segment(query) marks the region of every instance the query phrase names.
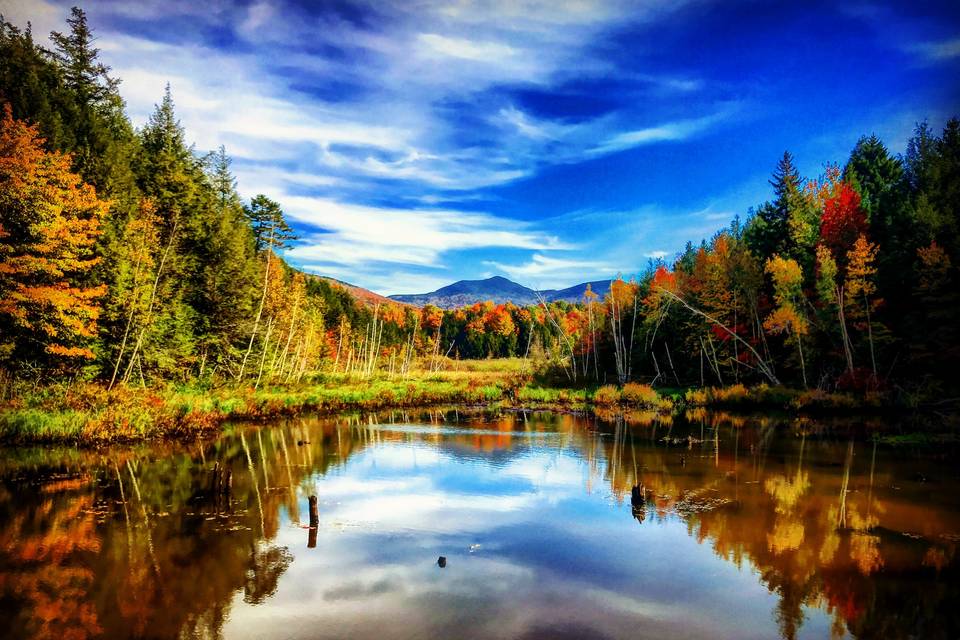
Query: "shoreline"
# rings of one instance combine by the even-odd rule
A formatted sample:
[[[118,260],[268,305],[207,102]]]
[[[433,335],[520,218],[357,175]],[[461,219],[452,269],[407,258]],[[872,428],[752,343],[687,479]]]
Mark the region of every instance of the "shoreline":
[[[655,390],[632,382],[619,388],[612,385],[581,389],[538,386],[522,378],[474,379],[457,376],[432,375],[427,377],[403,379],[329,377],[310,384],[268,387],[255,390],[249,387],[195,388],[115,388],[109,391],[96,383],[42,388],[0,406],[0,444],[70,444],[87,446],[164,439],[183,439],[213,435],[227,422],[259,422],[305,414],[332,415],[352,411],[423,409],[451,406],[519,411],[573,411],[592,414],[604,420],[623,416],[627,423],[647,423],[683,412],[696,418],[697,412],[741,414],[773,413],[775,417],[833,418],[870,417],[893,413],[899,416],[934,412],[933,408],[898,406],[879,396],[860,398],[850,395],[761,386],[674,390]]]

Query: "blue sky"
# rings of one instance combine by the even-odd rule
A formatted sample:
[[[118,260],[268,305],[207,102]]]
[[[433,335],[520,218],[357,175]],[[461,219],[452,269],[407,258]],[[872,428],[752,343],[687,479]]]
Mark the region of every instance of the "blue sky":
[[[895,153],[902,151],[915,123],[926,118],[935,129],[960,110],[960,4],[954,2],[802,3],[658,0],[635,2],[538,0],[329,2],[190,0],[84,2],[104,59],[112,66],[135,124],[142,126],[169,81],[182,123],[200,151],[226,145],[244,197],[264,193],[280,201],[302,240],[287,256],[301,267],[389,294],[428,291],[458,279],[504,275],[529,286],[548,288],[641,271],[651,258],[674,255],[689,240],[698,241],[771,196],[767,179],[782,151],[789,148],[808,177],[821,173],[825,162],[843,162],[859,135],[877,133]],[[71,3],[51,0],[0,0],[3,14],[18,24],[31,20],[37,35],[61,28]]]

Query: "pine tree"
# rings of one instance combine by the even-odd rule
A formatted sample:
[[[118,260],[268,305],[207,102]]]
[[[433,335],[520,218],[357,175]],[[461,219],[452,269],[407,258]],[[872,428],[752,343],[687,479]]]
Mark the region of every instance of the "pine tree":
[[[140,134],[140,147],[136,162],[137,181],[141,192],[155,204],[159,225],[158,257],[155,278],[156,292],[154,306],[139,334],[124,374],[124,380],[129,380],[135,371],[149,376],[153,370],[159,375],[188,375],[192,364],[197,360],[196,345],[196,326],[198,315],[192,303],[200,293],[198,283],[202,278],[202,257],[199,251],[205,232],[201,191],[206,180],[201,163],[186,144],[183,130],[175,115],[173,99],[168,84],[162,99]]]
[[[63,69],[66,83],[78,96],[83,103],[94,105],[113,102],[120,81],[109,76],[110,68],[98,60],[99,50],[93,46],[94,40],[93,34],[88,25],[85,11],[74,6],[67,21],[71,31],[67,35],[57,32],[52,32],[50,38],[55,47],[54,57]]]
[[[905,179],[902,161],[890,155],[883,143],[875,136],[861,138],[854,148],[844,171],[844,177],[860,194],[862,208],[870,225],[870,238],[884,248],[877,261],[878,275],[877,283],[882,296],[897,308],[909,305],[909,290],[912,277],[912,266],[918,247],[923,243],[923,233],[917,222],[916,213],[905,193]]]
[[[747,241],[756,256],[765,259],[775,254],[792,255],[796,250],[796,234],[791,232],[791,225],[799,231],[803,228],[805,219],[809,217],[809,211],[803,191],[804,182],[794,164],[792,155],[785,151],[778,163],[769,182],[774,189],[775,199],[760,206],[748,224],[746,231]]]
[[[277,250],[287,247],[296,237],[294,233],[285,220],[280,204],[261,194],[254,197],[246,208],[245,212],[254,235],[257,251],[272,250]]]

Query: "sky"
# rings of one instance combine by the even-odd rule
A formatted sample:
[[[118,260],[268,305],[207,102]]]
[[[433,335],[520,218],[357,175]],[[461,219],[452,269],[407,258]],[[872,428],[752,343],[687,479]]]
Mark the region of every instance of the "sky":
[[[30,21],[37,36],[62,29],[72,3],[85,9],[135,125],[143,126],[169,81],[179,118],[199,152],[226,146],[242,197],[264,193],[280,203],[301,239],[286,257],[299,267],[387,294],[425,292],[457,280],[501,275],[542,290],[643,271],[653,259],[671,259],[689,241],[698,242],[772,196],[768,178],[784,150],[792,152],[803,175],[816,178],[828,162],[843,163],[860,135],[877,134],[895,154],[902,152],[917,121],[927,120],[936,131],[960,108],[960,2],[805,2],[658,0],[623,2],[545,0],[409,1],[184,0],[0,0],[0,13],[18,25]]]

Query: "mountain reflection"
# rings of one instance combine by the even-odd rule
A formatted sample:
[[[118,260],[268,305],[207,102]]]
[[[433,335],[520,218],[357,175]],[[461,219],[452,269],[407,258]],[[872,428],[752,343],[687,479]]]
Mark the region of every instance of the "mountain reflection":
[[[766,626],[786,639],[827,631],[831,636],[960,638],[960,593],[956,557],[960,519],[958,469],[935,456],[880,447],[857,433],[802,420],[783,423],[698,411],[670,421],[643,412],[597,420],[558,414],[460,415],[453,412],[294,420],[264,428],[237,426],[214,441],[94,450],[23,448],[0,452],[0,626],[11,637],[75,639],[93,637],[341,636],[616,637],[640,630],[668,637],[766,636]],[[309,528],[308,495],[319,496],[320,527]],[[450,556],[447,568],[436,568],[437,555]]]

